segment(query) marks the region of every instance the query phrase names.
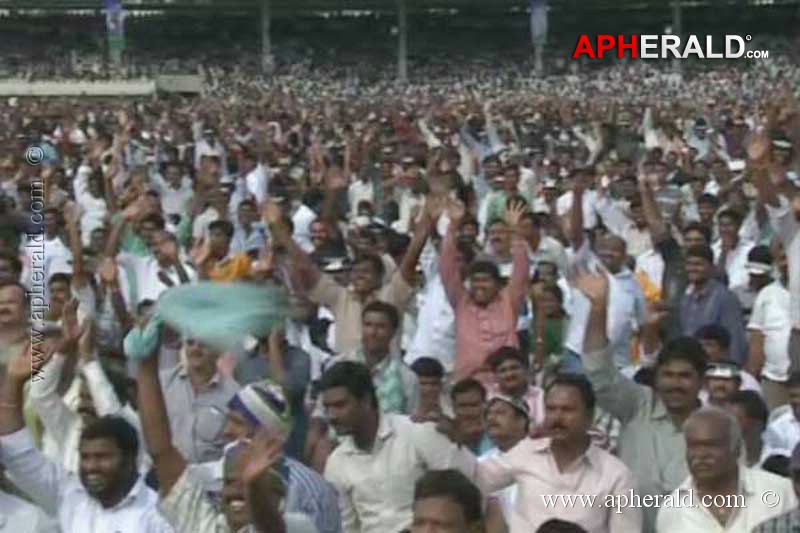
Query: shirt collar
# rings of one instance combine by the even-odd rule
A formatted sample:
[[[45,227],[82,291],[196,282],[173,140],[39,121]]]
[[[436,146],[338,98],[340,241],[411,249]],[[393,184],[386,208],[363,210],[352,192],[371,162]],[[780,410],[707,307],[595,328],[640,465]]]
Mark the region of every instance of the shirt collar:
[[[178,375],[181,379],[189,379],[188,372],[185,366],[181,361],[176,367]],[[218,371],[216,371],[210,380],[205,384],[209,386],[214,386],[219,385],[221,381],[221,377]]]
[[[375,442],[373,446],[373,451],[377,446],[379,441],[382,442],[387,440],[395,434],[395,429],[390,415],[379,413],[379,424],[376,433]],[[361,454],[365,453],[364,451],[356,447],[352,436],[347,436],[339,445],[343,453],[350,455]]]
[[[151,490],[145,484],[143,478],[139,476],[129,492],[116,504],[112,507],[104,510],[109,511],[120,509],[127,506],[134,505],[141,499],[145,497],[148,490]],[[99,505],[101,505],[99,501],[92,497],[92,500]],[[84,486],[81,484],[81,489],[88,495]]]
[[[588,447],[582,456],[577,459],[574,464],[578,462],[586,463],[590,466],[598,466],[598,449],[594,443],[591,441]],[[532,439],[532,446],[535,453],[553,455],[552,450],[552,440],[549,438]]]

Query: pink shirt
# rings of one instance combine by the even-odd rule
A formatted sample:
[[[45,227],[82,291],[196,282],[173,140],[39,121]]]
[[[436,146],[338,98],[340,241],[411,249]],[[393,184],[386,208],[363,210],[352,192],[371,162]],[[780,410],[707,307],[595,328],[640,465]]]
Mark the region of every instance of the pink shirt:
[[[471,376],[482,369],[489,354],[504,346],[519,347],[516,328],[519,311],[526,297],[528,282],[529,261],[527,243],[516,237],[512,244],[512,273],[508,284],[499,293],[496,299],[484,308],[473,303],[461,279],[456,261],[455,230],[451,228],[443,241],[440,262],[440,274],[449,301],[454,310],[456,334],[456,353],[455,370],[456,380]]]
[[[483,460],[478,467],[478,484],[485,494],[492,493],[516,483],[517,493],[509,523],[509,533],[529,533],[537,530],[542,524],[551,519],[565,519],[580,525],[589,533],[611,533],[640,532],[642,528],[642,514],[640,508],[630,506],[622,508],[618,515],[616,507],[603,507],[608,496],[625,496],[629,498],[636,485],[634,475],[619,459],[592,444],[585,453],[564,471],[560,471],[552,453],[550,439],[535,439],[526,438],[507,452]],[[559,499],[559,495],[570,496],[578,495],[595,496],[594,505],[581,505],[580,500],[573,505]],[[545,504],[545,496],[555,496],[552,504]]]

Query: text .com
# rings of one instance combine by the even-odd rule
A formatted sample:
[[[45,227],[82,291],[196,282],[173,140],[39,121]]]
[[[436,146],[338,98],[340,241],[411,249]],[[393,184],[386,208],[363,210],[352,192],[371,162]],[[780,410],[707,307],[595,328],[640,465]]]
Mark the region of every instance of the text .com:
[[[672,34],[658,35],[598,35],[593,38],[585,34],[580,37],[573,54],[573,58],[587,57],[593,59],[601,59],[607,55],[621,59],[625,57],[647,59],[685,59],[694,57],[700,59],[765,59],[769,57],[769,50],[748,50],[746,44],[753,38],[750,36],[726,35],[724,39],[707,36],[703,38],[693,35],[685,39]]]
[[[618,515],[626,508],[683,508],[702,507],[747,508],[747,503],[743,495],[698,495],[691,489],[677,491],[664,495],[637,495],[632,490],[627,494],[610,494],[605,496],[564,494],[554,495],[541,495],[545,508],[599,508],[614,509]],[[780,495],[773,491],[767,491],[760,495],[760,502],[769,508],[773,508],[780,504]]]

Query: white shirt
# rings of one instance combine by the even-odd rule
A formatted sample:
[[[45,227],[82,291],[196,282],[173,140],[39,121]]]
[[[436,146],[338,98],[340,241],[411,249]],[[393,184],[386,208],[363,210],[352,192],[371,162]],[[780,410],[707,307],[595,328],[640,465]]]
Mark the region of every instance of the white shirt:
[[[762,289],[756,297],[749,323],[748,329],[761,332],[764,336],[764,348],[765,358],[762,370],[762,376],[774,381],[782,382],[787,380],[790,363],[788,352],[788,348],[791,331],[791,295],[781,281],[775,281]]]
[[[420,357],[431,357],[437,359],[445,368],[446,373],[452,371],[454,366],[455,344],[455,319],[453,310],[446,296],[445,290],[438,272],[438,256],[433,245],[429,241],[424,248],[420,261],[425,277],[425,284],[422,290],[418,293],[419,307],[417,322],[418,326],[404,359],[406,363],[410,365]]]
[[[468,451],[461,449],[438,432],[432,423],[415,424],[404,415],[381,414],[375,442],[371,451],[357,449],[351,437],[345,437],[329,457],[325,472],[325,478],[334,485],[339,493],[344,533],[386,533],[400,531],[411,526],[414,485],[426,471],[457,468],[470,478],[474,479],[476,460]]]
[[[174,287],[181,284],[180,278],[175,267],[161,268],[154,256],[143,257],[123,252],[117,255],[118,264],[136,277],[137,300],[136,304],[146,299],[156,301],[162,293],[171,287],[159,278],[159,272],[163,272],[165,278],[169,280]],[[181,261],[182,265],[190,283],[197,281],[197,273],[188,263]]]
[[[300,204],[292,216],[292,220],[294,228],[293,235],[293,240],[307,253],[312,253],[315,247],[311,241],[311,234],[310,227],[313,221],[317,219],[317,214],[310,208],[304,204]]]
[[[75,411],[77,402],[70,402],[71,397],[77,399],[77,381],[63,397],[58,395],[57,389],[66,359],[62,354],[55,354],[45,367],[45,371],[40,374],[42,379],[30,388],[29,399],[44,427],[42,450],[43,454],[50,459],[59,463],[67,472],[78,472],[80,460],[79,447],[81,433],[84,427],[82,417]],[[80,367],[79,371],[85,379],[98,416],[113,415],[121,416],[134,427],[142,439],[141,426],[137,414],[128,405],[122,406],[98,360],[92,360]],[[151,463],[144,447],[139,446],[139,461],[140,471],[146,472]]]
[[[106,532],[113,533],[173,533],[172,529],[157,509],[158,495],[139,478],[126,497],[112,508],[105,508],[87,493],[77,476],[69,473],[59,465],[46,458],[34,445],[29,430],[23,429],[11,434],[0,437],[2,460],[17,486],[28,494],[50,514],[57,516],[62,533]]]
[[[771,224],[783,241],[785,252],[788,259],[789,281],[789,288],[791,303],[790,310],[793,329],[800,329],[800,258],[800,222],[796,218],[789,202],[785,197],[780,196],[780,206],[776,208],[766,204]]]
[[[515,483],[507,487],[494,492],[489,496],[497,501],[501,509],[506,524],[510,523],[517,497],[518,489],[517,484]],[[479,462],[483,462],[501,455],[502,453],[499,448],[493,448],[479,457]]]
[[[220,213],[213,207],[209,207],[193,220],[192,236],[195,241],[208,237],[208,226],[213,222],[220,219],[221,217]]]
[[[260,162],[256,167],[245,176],[245,181],[248,194],[253,195],[260,206],[265,201],[267,194],[267,190],[268,176],[265,168]]]
[[[367,201],[374,205],[374,189],[372,183],[368,181],[356,180],[348,187],[348,199],[351,210],[351,216],[356,216],[359,202],[363,201]]]
[[[691,476],[675,491],[671,493],[675,502],[692,502],[694,506],[684,505],[662,506],[657,514],[656,533],[742,533],[749,532],[755,527],[765,521],[796,508],[798,504],[791,481],[759,469],[746,468],[740,464],[740,494],[744,496],[744,506],[734,509],[725,526],[721,525],[717,520],[701,502],[702,497],[695,489],[690,493],[694,486]],[[776,506],[770,507],[764,503],[763,497],[767,492],[774,493],[774,499],[767,502],[778,502]],[[689,501],[689,493],[693,499]]]
[[[654,285],[663,290],[663,279],[665,264],[662,255],[654,249],[651,248],[640,255],[636,258],[635,272],[643,272]]]
[[[594,228],[597,224],[597,214],[595,209],[595,205],[597,201],[597,192],[593,190],[584,191],[583,198],[583,219],[584,229],[589,229]],[[573,198],[573,191],[568,191],[559,197],[556,202],[556,210],[558,215],[563,217],[569,213],[572,208]]]
[[[190,178],[186,176],[182,177],[179,188],[174,188],[159,174],[155,174],[152,178],[152,183],[160,195],[162,207],[165,214],[187,216],[194,194],[192,182]]]
[[[643,292],[634,275],[626,268],[618,273],[609,277],[608,319],[607,325],[609,342],[617,367],[626,367],[630,360],[630,343],[634,332],[644,322],[646,305]],[[583,353],[583,344],[591,305],[588,299],[577,289],[573,289],[571,293],[572,299],[571,319],[568,327],[565,345],[568,349],[578,353]],[[579,251],[574,260],[579,261],[582,254],[590,254],[588,258],[584,255],[584,260],[588,259],[589,264],[598,261],[588,249],[588,243],[584,243],[584,247]]]
[[[800,425],[790,405],[785,405],[774,411],[766,430],[763,435],[763,442],[766,456],[778,454],[790,457],[795,447],[800,441]]]
[[[732,290],[749,286],[749,275],[746,269],[747,259],[749,252],[756,244],[752,242],[739,240],[736,247],[728,253],[726,260],[725,268],[728,278],[728,287]],[[722,252],[722,243],[718,239],[712,246],[715,264],[719,262]]]
[[[91,233],[94,229],[103,226],[108,216],[108,211],[105,198],[98,198],[89,193],[88,180],[92,172],[91,168],[87,166],[81,166],[77,171],[73,183],[73,188],[75,195],[75,199],[81,210],[80,225],[83,245],[88,245],[90,241]]]
[[[643,229],[639,229],[625,212],[619,202],[613,201],[606,196],[598,196],[595,206],[596,212],[602,219],[604,224],[611,232],[624,240],[627,245],[627,254],[635,258],[653,247],[649,229],[646,227]]]
[[[49,517],[39,508],[13,495],[0,491],[0,533],[58,533],[57,523],[53,519]]]

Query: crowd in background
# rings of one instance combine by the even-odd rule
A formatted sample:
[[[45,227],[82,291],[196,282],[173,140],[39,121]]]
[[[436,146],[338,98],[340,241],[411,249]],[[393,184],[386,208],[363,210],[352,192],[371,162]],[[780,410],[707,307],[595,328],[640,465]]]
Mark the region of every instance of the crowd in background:
[[[776,58],[679,72],[642,62],[538,77],[523,63],[420,65],[407,86],[394,83],[389,66],[339,69],[304,62],[283,66],[267,81],[242,65],[203,65],[206,93],[197,98],[10,99],[0,104],[4,127],[0,135],[0,451],[2,527],[19,532],[466,532],[789,532],[800,526],[796,487],[800,490],[800,97],[800,71],[790,59]],[[662,497],[657,507],[571,504],[546,498],[580,494],[612,499],[633,495]],[[663,499],[690,494],[714,503],[693,507],[666,505]],[[266,329],[255,318],[276,314],[279,322]],[[779,496],[776,506],[760,498],[766,491]],[[729,504],[734,496],[746,497],[746,508]]]

